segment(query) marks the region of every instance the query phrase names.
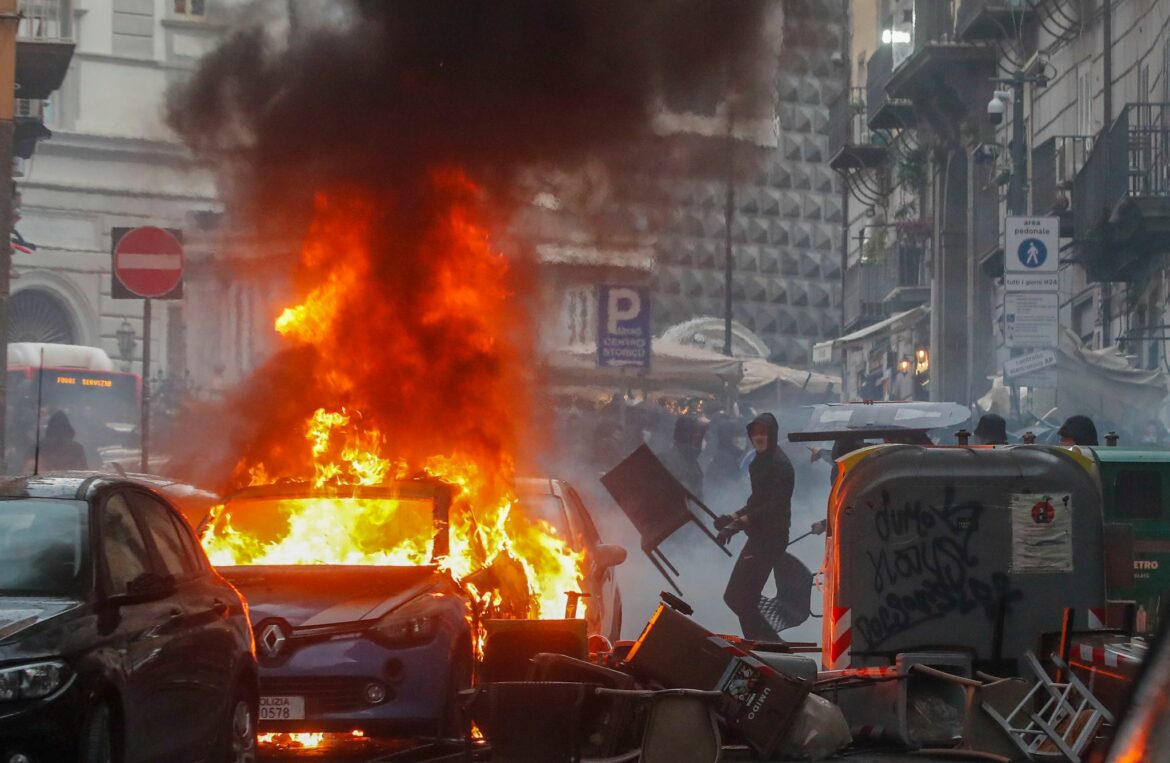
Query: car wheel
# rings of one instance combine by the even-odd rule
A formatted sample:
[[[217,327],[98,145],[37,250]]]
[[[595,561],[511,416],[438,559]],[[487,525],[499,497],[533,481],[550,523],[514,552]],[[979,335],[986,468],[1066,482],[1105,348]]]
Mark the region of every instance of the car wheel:
[[[254,763],[257,759],[257,740],[255,704],[251,696],[242,686],[238,686],[233,694],[212,759],[217,763]]]
[[[446,700],[438,726],[438,736],[447,739],[465,739],[470,732],[470,717],[464,706],[464,699],[460,692],[471,687],[472,665],[470,658],[460,657],[453,665],[448,685]]]
[[[83,728],[80,744],[80,763],[114,763],[111,725],[112,717],[109,707],[105,702],[98,699],[90,711]]]

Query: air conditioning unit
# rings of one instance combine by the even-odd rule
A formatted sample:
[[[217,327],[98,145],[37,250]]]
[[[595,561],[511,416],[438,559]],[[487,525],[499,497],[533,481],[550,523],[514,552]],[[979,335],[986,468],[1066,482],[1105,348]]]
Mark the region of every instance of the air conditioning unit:
[[[16,98],[15,103],[14,117],[19,118],[30,118],[34,119],[43,118],[43,110],[44,102],[40,100],[26,99]]]

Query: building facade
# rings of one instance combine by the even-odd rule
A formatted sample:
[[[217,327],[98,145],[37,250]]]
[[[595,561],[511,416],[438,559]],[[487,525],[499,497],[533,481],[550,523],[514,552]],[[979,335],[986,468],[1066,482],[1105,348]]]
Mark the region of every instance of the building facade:
[[[111,230],[146,225],[177,229],[197,238],[200,224],[220,211],[213,176],[197,167],[165,123],[166,92],[215,44],[225,27],[202,0],[57,0],[62,20],[61,35],[76,44],[75,51],[60,89],[36,105],[50,134],[18,168],[19,236],[30,246],[14,251],[9,323],[9,341],[42,341],[84,344],[103,348],[120,366],[141,373],[143,301],[111,299]],[[185,300],[157,302],[153,309],[152,362],[153,372],[181,378],[215,361],[188,362],[188,314]],[[133,346],[127,355],[119,344],[119,333],[133,332]],[[198,257],[188,250],[188,269]]]
[[[1005,362],[1025,351],[1008,346],[1004,329],[1004,232],[1007,214],[1057,217],[1060,231],[1059,316],[1061,352],[1071,356],[1082,349],[1108,351],[1136,370],[1162,370],[1166,297],[1164,228],[1170,189],[1162,179],[1167,157],[1170,39],[1170,6],[1151,0],[1016,3],[1009,0],[855,0],[849,4],[850,89],[835,105],[831,165],[847,187],[845,329],[855,334],[821,346],[818,360],[843,370],[846,396],[855,396],[869,373],[900,363],[910,352],[927,351],[930,371],[924,382],[932,399],[973,402],[997,384]],[[1082,405],[1072,374],[1052,387],[1027,390],[1040,406]],[[896,339],[889,320],[917,307],[929,308],[929,329]],[[1024,146],[1015,146],[1017,100],[1022,111]],[[993,124],[987,106],[995,97],[1004,116]],[[1008,199],[1017,186],[1022,199]]]

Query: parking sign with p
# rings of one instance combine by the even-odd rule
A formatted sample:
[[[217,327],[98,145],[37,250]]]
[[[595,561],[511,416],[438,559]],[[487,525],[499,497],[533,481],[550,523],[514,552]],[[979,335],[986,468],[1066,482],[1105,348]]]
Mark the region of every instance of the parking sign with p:
[[[603,367],[621,367],[626,366],[649,367],[651,355],[650,310],[649,289],[642,287],[616,286],[599,286],[598,339],[598,366]]]

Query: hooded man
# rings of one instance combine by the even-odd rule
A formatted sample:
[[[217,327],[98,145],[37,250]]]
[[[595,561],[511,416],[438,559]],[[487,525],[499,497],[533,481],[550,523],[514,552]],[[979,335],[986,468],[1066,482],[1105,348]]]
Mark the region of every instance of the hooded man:
[[[75,432],[65,412],[59,410],[50,416],[46,428],[44,437],[40,443],[39,457],[34,446],[26,456],[26,469],[30,471],[35,468],[45,471],[72,470],[83,470],[88,467],[84,447],[74,439]]]
[[[1098,436],[1096,428],[1093,422],[1089,417],[1082,415],[1073,415],[1066,420],[1058,432],[1061,445],[1098,446]]]
[[[989,413],[981,416],[973,433],[978,444],[989,445],[1007,445],[1006,421],[1000,415]]]
[[[720,540],[724,543],[739,530],[744,530],[748,537],[731,573],[724,596],[725,603],[739,618],[744,637],[751,640],[779,641],[779,635],[760,611],[761,592],[769,577],[784,557],[788,541],[795,476],[792,464],[778,446],[779,425],[772,413],[762,413],[747,426],[747,434],[756,454],[749,467],[751,494],[745,506],[733,515],[721,517],[716,522]],[[782,597],[785,581],[776,580]]]
[[[700,500],[703,500],[703,474],[699,459],[706,430],[706,422],[692,416],[682,416],[675,421],[672,448],[660,457],[660,461],[684,487]]]

